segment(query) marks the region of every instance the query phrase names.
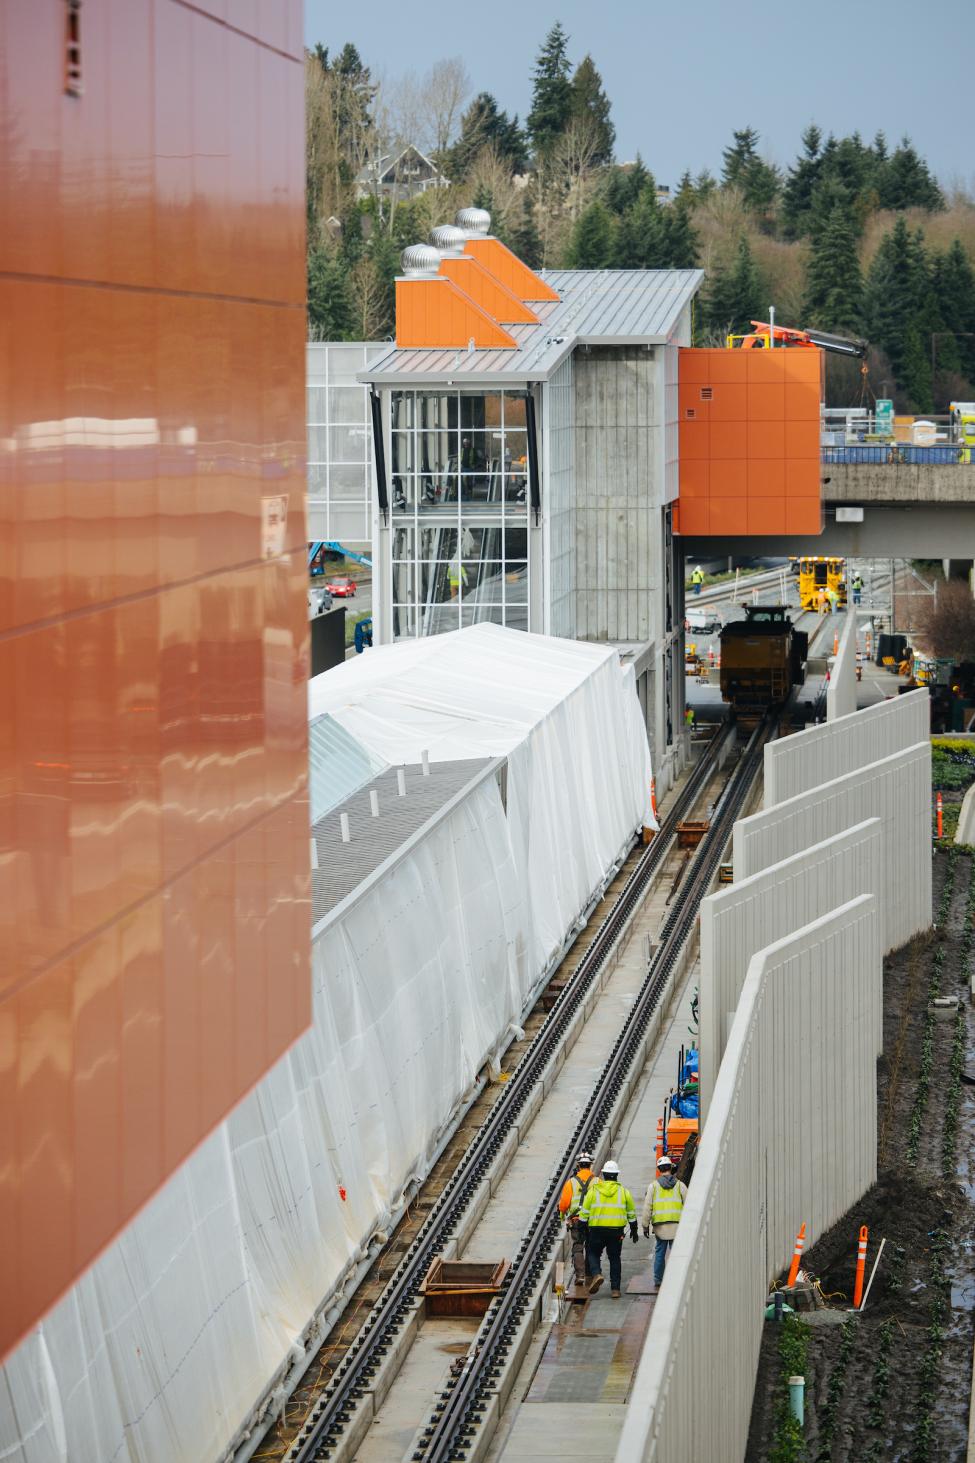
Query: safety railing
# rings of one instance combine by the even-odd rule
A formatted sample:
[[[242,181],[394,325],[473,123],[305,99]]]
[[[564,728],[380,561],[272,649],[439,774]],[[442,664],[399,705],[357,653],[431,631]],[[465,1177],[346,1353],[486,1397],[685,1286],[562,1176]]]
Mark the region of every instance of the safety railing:
[[[893,442],[885,444],[826,446],[821,447],[821,460],[823,464],[878,464],[971,465],[975,458],[975,447],[961,443],[939,443],[929,446],[923,446],[900,442]]]

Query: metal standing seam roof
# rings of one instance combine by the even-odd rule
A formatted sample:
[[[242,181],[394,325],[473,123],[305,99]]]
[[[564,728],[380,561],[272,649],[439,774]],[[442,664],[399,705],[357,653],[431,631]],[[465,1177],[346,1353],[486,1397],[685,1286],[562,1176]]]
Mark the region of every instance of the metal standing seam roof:
[[[546,380],[577,345],[650,345],[667,343],[676,327],[682,310],[702,285],[704,277],[702,270],[558,270],[540,272],[542,278],[560,294],[560,301],[532,305],[540,319],[540,324],[505,326],[517,342],[515,350],[402,349],[393,346],[358,375],[360,381],[381,384],[454,381],[467,383]]]
[[[311,870],[313,939],[350,903],[398,859],[415,838],[443,817],[450,806],[490,773],[500,768],[506,759],[489,757],[431,762],[428,776],[418,764],[404,767],[407,792],[402,798],[398,793],[398,769],[393,766],[375,777],[313,824],[311,834],[317,850],[318,867]],[[350,843],[342,844],[340,819],[343,812],[349,816]],[[378,792],[379,817],[371,816],[370,791]]]

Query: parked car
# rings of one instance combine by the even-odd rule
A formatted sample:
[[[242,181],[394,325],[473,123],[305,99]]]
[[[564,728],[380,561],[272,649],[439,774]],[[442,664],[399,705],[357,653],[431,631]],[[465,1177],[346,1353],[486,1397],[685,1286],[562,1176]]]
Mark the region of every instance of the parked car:
[[[325,613],[332,608],[332,598],[327,589],[316,586],[310,586],[308,593],[309,617]]]
[[[684,626],[686,633],[700,635],[705,635],[717,633],[722,629],[722,621],[718,614],[712,609],[700,608],[702,609],[688,609],[685,615]]]
[[[349,575],[330,577],[326,582],[326,588],[333,597],[347,598],[354,597],[356,593],[356,582]]]

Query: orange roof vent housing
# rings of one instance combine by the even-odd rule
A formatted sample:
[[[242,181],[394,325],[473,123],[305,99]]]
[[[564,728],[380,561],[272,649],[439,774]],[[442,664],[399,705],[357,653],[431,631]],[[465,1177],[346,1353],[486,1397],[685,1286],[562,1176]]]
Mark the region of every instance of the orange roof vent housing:
[[[524,302],[559,302],[559,295],[502,243],[489,234],[491,221],[489,212],[478,207],[459,210],[456,216],[456,225],[466,236],[465,252],[473,257],[511,292]]]
[[[451,279],[467,294],[501,324],[539,324],[539,318],[534,311],[481,264],[466,252],[466,234],[457,227],[447,224],[431,229],[430,240],[441,256],[440,273]]]
[[[470,348],[516,348],[516,341],[485,308],[469,295],[452,279],[440,273],[441,255],[437,249],[423,244],[407,247],[402,256],[404,275],[396,279],[396,343],[399,348]]]

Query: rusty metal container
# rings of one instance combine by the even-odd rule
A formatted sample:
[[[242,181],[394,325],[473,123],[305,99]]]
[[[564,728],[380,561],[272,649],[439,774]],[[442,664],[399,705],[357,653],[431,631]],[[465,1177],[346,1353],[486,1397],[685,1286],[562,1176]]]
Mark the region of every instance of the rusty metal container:
[[[708,821],[700,820],[686,820],[678,823],[677,828],[677,843],[679,848],[695,848],[708,831],[710,826]]]
[[[429,1317],[481,1317],[501,1286],[510,1266],[510,1261],[505,1259],[495,1262],[469,1262],[445,1261],[438,1257],[432,1262],[421,1288],[425,1301],[425,1314]]]

